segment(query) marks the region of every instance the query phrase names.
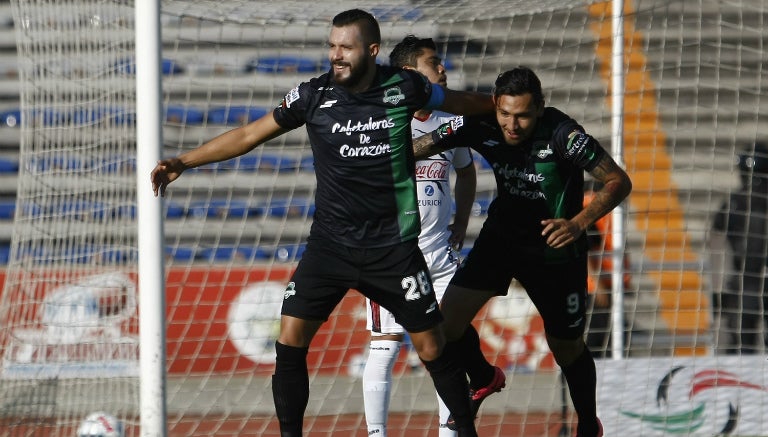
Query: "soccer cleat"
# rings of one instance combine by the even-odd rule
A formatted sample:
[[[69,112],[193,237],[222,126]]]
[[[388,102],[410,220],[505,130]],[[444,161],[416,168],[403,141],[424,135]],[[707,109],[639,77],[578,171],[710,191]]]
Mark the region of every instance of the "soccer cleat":
[[[476,416],[483,400],[492,394],[501,391],[506,385],[506,377],[502,369],[494,365],[494,375],[490,383],[486,386],[476,390],[470,389],[469,393],[472,415]],[[449,429],[454,430],[456,429],[456,424],[451,414],[447,421],[446,425]]]

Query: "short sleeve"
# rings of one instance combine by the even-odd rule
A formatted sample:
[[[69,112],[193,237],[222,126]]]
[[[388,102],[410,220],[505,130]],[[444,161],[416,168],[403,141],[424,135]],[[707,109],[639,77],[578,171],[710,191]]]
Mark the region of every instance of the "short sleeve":
[[[289,91],[283,98],[280,104],[274,109],[273,113],[275,120],[282,128],[289,129],[295,129],[305,124],[306,120],[306,109],[308,105],[309,96],[307,83],[301,83]]]
[[[588,172],[594,169],[602,158],[607,153],[598,140],[585,132],[582,127],[572,120],[562,122],[557,128],[553,136],[554,145],[565,159]]]

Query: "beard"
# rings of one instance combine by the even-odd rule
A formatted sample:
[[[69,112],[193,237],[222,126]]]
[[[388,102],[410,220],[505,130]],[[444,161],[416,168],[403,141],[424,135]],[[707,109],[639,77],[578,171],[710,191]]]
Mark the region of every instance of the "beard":
[[[356,86],[364,75],[368,72],[368,65],[363,63],[356,67],[355,67],[347,63],[341,63],[339,64],[332,64],[332,65],[333,81],[337,84],[348,88],[352,88]],[[336,71],[333,67],[335,65],[345,65],[348,69],[348,73],[346,76],[341,73]]]

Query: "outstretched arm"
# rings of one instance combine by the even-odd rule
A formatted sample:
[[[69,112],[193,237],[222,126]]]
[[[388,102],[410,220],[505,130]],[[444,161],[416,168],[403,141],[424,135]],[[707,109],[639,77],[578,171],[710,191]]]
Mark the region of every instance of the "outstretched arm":
[[[264,116],[244,126],[231,130],[220,135],[208,142],[190,151],[176,157],[159,161],[150,176],[154,195],[164,196],[167,186],[181,175],[185,170],[207,164],[227,160],[244,154],[252,150],[259,145],[286,132],[286,130],[279,126],[271,112]]]
[[[495,111],[495,106],[490,94],[468,91],[453,90],[444,88],[444,100],[439,109],[453,114],[466,115],[474,115],[491,113]]]

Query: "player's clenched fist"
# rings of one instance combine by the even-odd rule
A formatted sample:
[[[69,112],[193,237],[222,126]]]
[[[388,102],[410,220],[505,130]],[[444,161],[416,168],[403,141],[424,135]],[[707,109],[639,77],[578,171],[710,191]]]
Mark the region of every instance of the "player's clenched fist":
[[[160,160],[151,173],[151,180],[153,191],[155,196],[164,196],[167,186],[173,181],[177,179],[186,168],[186,167],[180,159],[176,158],[172,158],[170,159]]]

